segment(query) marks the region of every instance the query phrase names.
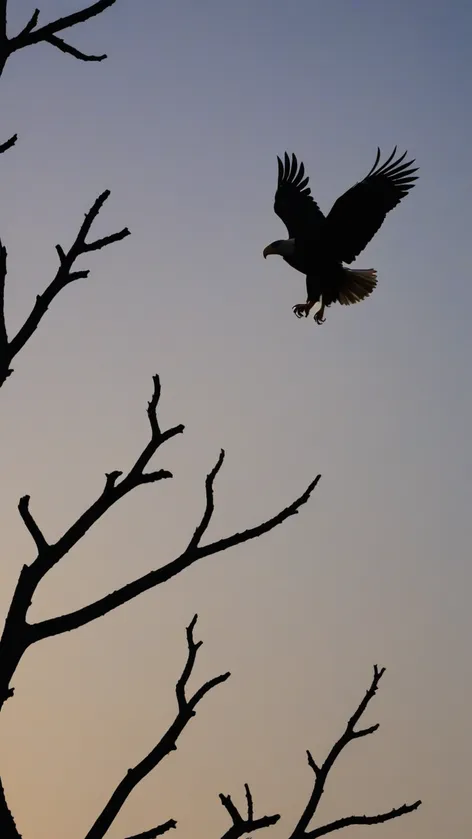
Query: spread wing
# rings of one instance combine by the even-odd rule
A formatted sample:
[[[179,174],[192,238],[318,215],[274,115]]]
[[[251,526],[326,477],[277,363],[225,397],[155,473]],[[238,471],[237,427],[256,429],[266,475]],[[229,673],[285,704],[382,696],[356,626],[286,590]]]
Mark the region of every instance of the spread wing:
[[[308,184],[309,178],[305,176],[305,169],[302,161],[298,167],[297,157],[293,153],[291,160],[285,151],[284,162],[277,156],[278,166],[278,184],[275,196],[274,207],[275,212],[281,219],[287,227],[290,238],[297,237],[311,236],[325,219],[324,215],[311,195],[311,190]]]
[[[350,264],[363,250],[380,228],[388,212],[392,210],[411,189],[418,177],[413,175],[419,168],[411,168],[414,160],[403,163],[407,151],[395,161],[396,148],[385,163],[379,167],[380,149],[378,149],[374,165],[366,177],[337,199],[326,219],[326,233],[332,244],[336,258]]]

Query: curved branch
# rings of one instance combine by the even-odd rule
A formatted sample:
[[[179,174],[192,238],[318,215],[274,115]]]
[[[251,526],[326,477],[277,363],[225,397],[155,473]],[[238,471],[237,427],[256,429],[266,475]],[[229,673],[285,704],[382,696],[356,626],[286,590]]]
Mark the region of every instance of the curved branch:
[[[186,550],[178,557],[167,564],[144,575],[88,605],[72,612],[39,622],[31,626],[31,637],[33,642],[70,631],[85,625],[103,616],[145,592],[169,580],[204,557],[223,552],[234,546],[253,540],[272,530],[297,513],[301,506],[307,502],[322,476],[318,475],[301,496],[273,517],[254,527],[208,544],[204,546],[194,546],[192,538]]]
[[[171,819],[166,822],[156,827],[146,831],[140,833],[128,838],[129,839],[155,839],[159,836],[172,829],[176,828],[177,822],[173,819]]]
[[[311,839],[315,839],[348,826],[359,825],[370,825],[383,823],[415,811],[422,804],[421,799],[410,805],[405,804],[398,808],[395,808],[388,812],[372,816],[352,816],[340,819],[306,833],[305,835]]]
[[[196,707],[204,696],[216,686],[225,682],[230,676],[229,672],[215,677],[205,683],[187,700],[185,696],[185,689],[193,669],[196,657],[196,653],[202,642],[195,643],[193,637],[193,630],[198,616],[195,616],[187,629],[188,656],[182,674],[176,686],[176,692],[178,703],[177,715],[159,742],[148,755],[128,771],[118,785],[96,821],[84,839],[103,839],[108,830],[133,790],[169,753],[177,748],[177,740],[190,720],[195,714]],[[159,834],[155,832],[149,831],[144,836],[148,839]],[[166,829],[175,826],[175,822],[171,821]]]

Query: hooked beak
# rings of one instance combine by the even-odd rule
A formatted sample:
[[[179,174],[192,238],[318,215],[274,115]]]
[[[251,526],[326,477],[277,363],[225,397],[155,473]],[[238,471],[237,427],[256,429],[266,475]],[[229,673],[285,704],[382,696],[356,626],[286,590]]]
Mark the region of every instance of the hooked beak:
[[[264,259],[265,258],[269,255],[274,254],[276,254],[271,245],[267,245],[269,246],[266,246],[263,252]]]

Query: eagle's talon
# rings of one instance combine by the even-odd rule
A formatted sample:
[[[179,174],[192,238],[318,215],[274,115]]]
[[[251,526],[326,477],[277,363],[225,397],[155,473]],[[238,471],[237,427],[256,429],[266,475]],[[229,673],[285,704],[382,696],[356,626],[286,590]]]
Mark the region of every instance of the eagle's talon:
[[[301,318],[305,315],[306,317],[308,313],[306,304],[296,304],[296,305],[292,307],[292,310],[297,317],[297,318]]]

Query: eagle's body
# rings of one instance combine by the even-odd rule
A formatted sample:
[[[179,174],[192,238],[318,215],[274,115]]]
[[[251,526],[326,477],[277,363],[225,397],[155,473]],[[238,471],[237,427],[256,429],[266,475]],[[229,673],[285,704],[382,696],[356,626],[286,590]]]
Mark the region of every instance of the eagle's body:
[[[388,212],[393,209],[414,185],[416,169],[411,168],[413,161],[402,163],[407,153],[392,163],[397,148],[379,169],[380,150],[378,150],[375,164],[365,178],[341,196],[334,204],[326,218],[311,195],[303,163],[299,165],[293,153],[291,160],[286,152],[283,161],[278,157],[278,183],[273,209],[286,225],[290,239],[277,240],[265,248],[264,255],[279,254],[292,268],[306,275],[307,304],[297,304],[293,309],[298,317],[306,316],[317,302],[321,302],[321,307],[314,317],[317,322],[322,324],[325,307],[337,301],[344,305],[355,303],[371,294],[377,282],[375,269],[348,269],[342,263],[352,263],[380,228]]]

